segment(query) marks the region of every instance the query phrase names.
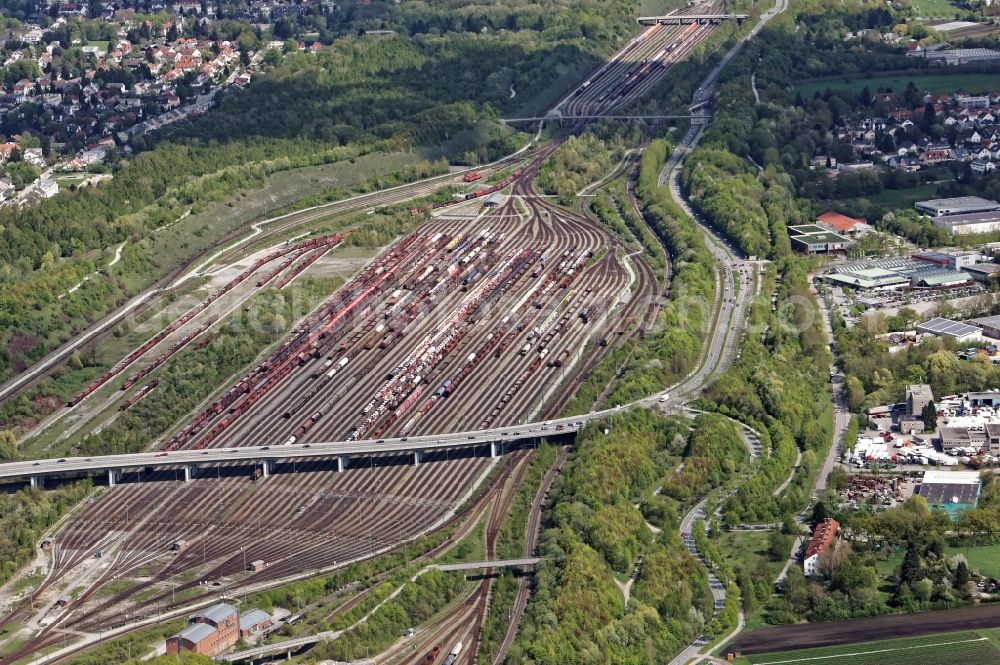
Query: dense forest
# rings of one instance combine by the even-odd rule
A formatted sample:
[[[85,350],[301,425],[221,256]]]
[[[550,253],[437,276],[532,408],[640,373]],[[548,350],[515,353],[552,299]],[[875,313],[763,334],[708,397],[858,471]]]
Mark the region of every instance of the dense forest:
[[[746,71],[762,59],[754,41],[725,70],[717,90],[714,116],[698,148],[691,153],[682,175],[682,184],[691,200],[706,218],[737,244],[745,254],[771,258],[772,264],[762,272],[761,297],[752,301],[740,358],[707,390],[703,404],[751,425],[762,435],[766,452],[757,469],[723,505],[722,515],[724,524],[774,522],[805,508],[809,486],[830,444],[831,409],[828,376],[830,357],[817,304],[809,288],[809,261],[792,254],[786,226],[809,219],[810,201],[798,198],[793,178],[785,169],[783,160],[772,160],[762,168],[744,151],[764,129],[776,127],[777,110],[769,105],[755,105]],[[776,498],[771,493],[789,474],[801,452],[801,463],[789,488]],[[773,36],[780,28],[764,30],[768,40],[781,41]],[[801,16],[807,26],[811,19]]]
[[[36,554],[36,541],[42,531],[56,523],[66,509],[83,499],[91,487],[89,482],[81,482],[49,490],[27,489],[14,493],[0,493],[0,529],[5,535],[0,541],[0,584],[9,579],[20,567],[33,559]]]
[[[677,532],[679,505],[665,497],[656,497],[657,514],[648,516],[662,532],[654,537],[634,503],[652,498],[659,479],[672,471],[671,458],[690,446],[689,438],[707,441],[725,433],[711,417],[696,421],[693,434],[688,435],[686,423],[644,411],[634,411],[585,429],[550,495],[552,505],[539,546],[539,554],[554,559],[539,566],[535,590],[519,635],[508,657],[508,663],[556,664],[590,662],[665,662],[700,631],[713,608],[705,573],[684,547]],[[613,573],[629,575],[640,556],[643,561],[627,607]]]

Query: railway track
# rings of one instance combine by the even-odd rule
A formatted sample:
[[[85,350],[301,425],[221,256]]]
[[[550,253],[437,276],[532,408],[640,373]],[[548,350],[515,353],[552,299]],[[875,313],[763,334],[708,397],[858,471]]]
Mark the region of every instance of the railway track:
[[[401,279],[416,280],[409,292],[435,296],[429,311],[476,313],[471,319],[459,319],[454,345],[429,367],[414,364],[403,343],[387,341],[386,349],[363,349],[378,327],[371,314],[387,314],[397,280],[371,291],[371,297],[343,327],[328,327],[336,306],[314,322],[349,348],[315,357],[310,345],[323,341],[308,321],[298,343],[280,351],[274,367],[288,368],[280,378],[254,382],[268,388],[252,401],[237,395],[232,404],[252,404],[221,427],[231,405],[207,416],[194,434],[174,443],[181,447],[251,445],[258,432],[269,439],[294,436],[302,421],[280,417],[286,404],[302,401],[297,413],[310,414],[321,404],[336,404],[317,418],[299,440],[318,440],[335,432],[339,422],[357,421],[375,393],[356,374],[391,375],[401,365],[424,372],[413,385],[427,385],[391,423],[383,412],[366,432],[446,431],[481,416],[497,423],[512,423],[558,381],[557,372],[544,372],[538,340],[557,325],[544,350],[556,357],[585,345],[595,332],[566,325],[581,307],[608,307],[612,294],[628,284],[624,269],[609,255],[589,261],[609,239],[596,224],[537,198],[530,185],[540,163],[557,145],[550,144],[526,167],[510,189],[528,212],[524,216],[512,199],[485,215],[465,204],[448,208],[449,215],[460,217],[463,207],[474,222],[432,217],[413,241],[424,254],[393,258]],[[420,534],[445,515],[485,466],[483,458],[444,459],[429,459],[418,467],[372,467],[334,475],[323,463],[306,464],[293,476],[273,476],[253,484],[240,474],[175,489],[139,487],[112,489],[58,535],[59,556],[53,573],[36,595],[43,596],[101,547],[113,549],[116,572],[104,569],[74,605],[83,608],[108,581],[144,566],[161,565],[152,581],[115,593],[106,610],[76,618],[74,610],[55,612],[50,625],[83,631],[112,626],[117,613],[141,592],[158,591],[132,607],[134,613],[165,605],[180,591],[186,601],[239,590],[250,578],[241,564],[248,542],[254,541],[254,556],[270,562],[252,581],[281,580],[297,572],[378,554]],[[580,113],[605,112],[628,104],[661,79],[656,52],[676,31],[651,32],[632,52],[646,72],[631,71],[629,61],[613,62],[608,77],[623,72],[624,83],[585,86],[568,108]],[[459,234],[488,229],[477,275],[465,287],[500,275],[501,292],[463,290],[456,284],[433,295],[422,271],[433,264],[439,276],[448,253],[443,246]],[[497,361],[472,372],[465,388],[434,401],[435,384],[460,370],[462,359],[488,345],[498,333],[511,337]],[[484,579],[439,636],[443,640],[476,638],[488,605],[490,582]],[[655,318],[656,310],[635,297],[607,322],[606,334],[641,334]],[[549,258],[536,279],[545,284],[532,292],[531,269],[515,277],[502,274],[517,249],[534,253],[531,263],[539,262],[543,248],[558,255],[561,263],[575,258],[573,272]],[[336,205],[276,220],[255,242],[336,213]],[[487,551],[494,552],[496,535],[513,493],[489,494],[492,508],[487,530]],[[407,340],[439,340],[434,321],[414,318],[402,325]],[[315,392],[312,373],[336,365],[343,352],[351,369],[329,376],[338,378]],[[656,292],[655,276],[640,260],[633,293],[648,296]],[[55,630],[44,630],[15,654],[19,657],[62,640]],[[431,184],[409,187],[406,194],[388,193],[364,199],[366,207],[401,202]],[[167,590],[167,580],[194,566],[209,588],[192,581]],[[120,515],[122,502],[149,510],[150,518],[138,526]],[[672,53],[679,59],[708,34],[698,26]],[[188,548],[173,556],[163,552],[174,540],[188,540]],[[556,391],[550,410],[562,407],[573,388]],[[506,387],[513,375],[526,377],[508,398]],[[406,429],[406,413],[420,413],[428,416]],[[359,288],[367,288],[380,277],[362,272]],[[397,410],[416,388],[387,403]],[[472,662],[476,649],[467,649],[459,662]],[[584,372],[599,360],[600,353],[582,363]],[[484,299],[469,305],[469,291]],[[539,288],[545,297],[527,302]],[[458,274],[470,278],[471,267]],[[532,341],[526,354],[517,351]]]

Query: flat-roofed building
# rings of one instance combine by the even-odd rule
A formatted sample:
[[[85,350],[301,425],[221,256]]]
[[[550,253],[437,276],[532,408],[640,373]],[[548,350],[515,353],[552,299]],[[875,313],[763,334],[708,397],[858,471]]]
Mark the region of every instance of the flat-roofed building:
[[[916,325],[916,332],[922,334],[931,334],[937,336],[943,336],[952,337],[960,341],[974,339],[980,336],[981,329],[977,327],[948,319],[937,317]]]
[[[937,265],[941,267],[953,270],[960,270],[973,265],[982,258],[982,254],[971,252],[960,252],[954,253],[935,251],[927,251],[925,252],[918,252],[911,255],[913,259]]]
[[[994,274],[1000,272],[1000,264],[992,263],[978,263],[973,265],[961,268],[962,270],[970,274],[975,281],[980,282],[985,282]]]
[[[945,230],[951,235],[962,235],[991,233],[1000,230],[1000,211],[990,211],[985,212],[958,214],[931,218],[934,225]]]
[[[788,227],[792,248],[802,253],[828,253],[842,251],[852,244],[849,239],[831,231],[827,228],[816,224],[807,224]]]
[[[932,390],[928,384],[911,384],[906,386],[906,400],[907,414],[916,417],[921,417],[923,410],[926,406],[934,401]]]
[[[956,197],[919,201],[914,204],[915,209],[932,217],[1000,211],[1000,203],[990,200],[975,196]]]
[[[990,453],[1000,452],[1000,423],[985,423],[985,430],[988,447]]]
[[[967,398],[971,406],[989,406],[994,407],[1000,405],[1000,391],[982,391],[980,392],[971,392],[967,394]]]
[[[975,448],[973,449],[986,448],[989,444],[989,439],[985,428],[955,427],[941,427],[938,436],[943,452],[951,452],[960,448],[964,449]]]
[[[909,285],[909,278],[896,272],[880,268],[864,268],[855,270],[838,270],[825,276],[826,279],[844,286],[848,286],[859,289],[881,289]]]
[[[989,316],[973,319],[968,321],[968,323],[980,328],[983,336],[996,339],[1000,339],[1000,315]]]
[[[944,269],[926,271],[913,274],[910,279],[910,286],[916,288],[920,287],[927,288],[952,288],[973,283],[972,277],[969,273],[962,271],[956,271]]]
[[[922,288],[948,288],[972,283],[972,276],[964,271],[953,270],[942,266],[950,262],[966,260],[957,256],[941,254],[932,256],[933,261],[908,257],[898,257],[857,261],[842,264],[823,276],[825,280],[858,290],[878,290],[897,289],[905,287]]]
[[[926,471],[916,492],[926,500],[930,508],[944,510],[952,519],[956,519],[961,511],[976,508],[981,485],[980,477],[978,472],[963,471]]]

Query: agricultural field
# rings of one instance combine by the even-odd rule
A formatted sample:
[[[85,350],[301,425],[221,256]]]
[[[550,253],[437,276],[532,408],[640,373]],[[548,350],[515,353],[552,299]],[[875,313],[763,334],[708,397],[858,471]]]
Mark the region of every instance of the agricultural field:
[[[895,75],[877,76],[866,78],[844,78],[804,81],[795,89],[804,98],[812,97],[816,92],[823,93],[826,89],[835,90],[850,90],[857,93],[867,87],[873,94],[881,88],[900,92],[904,90],[911,81],[921,90],[933,94],[952,94],[959,90],[965,90],[969,92],[992,91],[998,86],[997,75],[988,73],[924,74],[912,74],[903,73]]]
[[[773,665],[799,663],[822,662],[828,665],[924,665],[965,662],[986,665],[1000,664],[1000,653],[987,636],[975,631],[940,634],[919,637],[849,644],[791,651],[769,653],[750,656],[743,660],[754,665]]]

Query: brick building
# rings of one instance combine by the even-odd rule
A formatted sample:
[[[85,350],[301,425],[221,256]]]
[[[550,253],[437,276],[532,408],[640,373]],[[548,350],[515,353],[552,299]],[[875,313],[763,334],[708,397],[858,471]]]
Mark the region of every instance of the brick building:
[[[185,651],[211,656],[221,653],[236,643],[240,636],[239,616],[236,608],[225,603],[219,603],[189,617],[189,625],[177,634],[167,639],[165,652],[170,655]]]

